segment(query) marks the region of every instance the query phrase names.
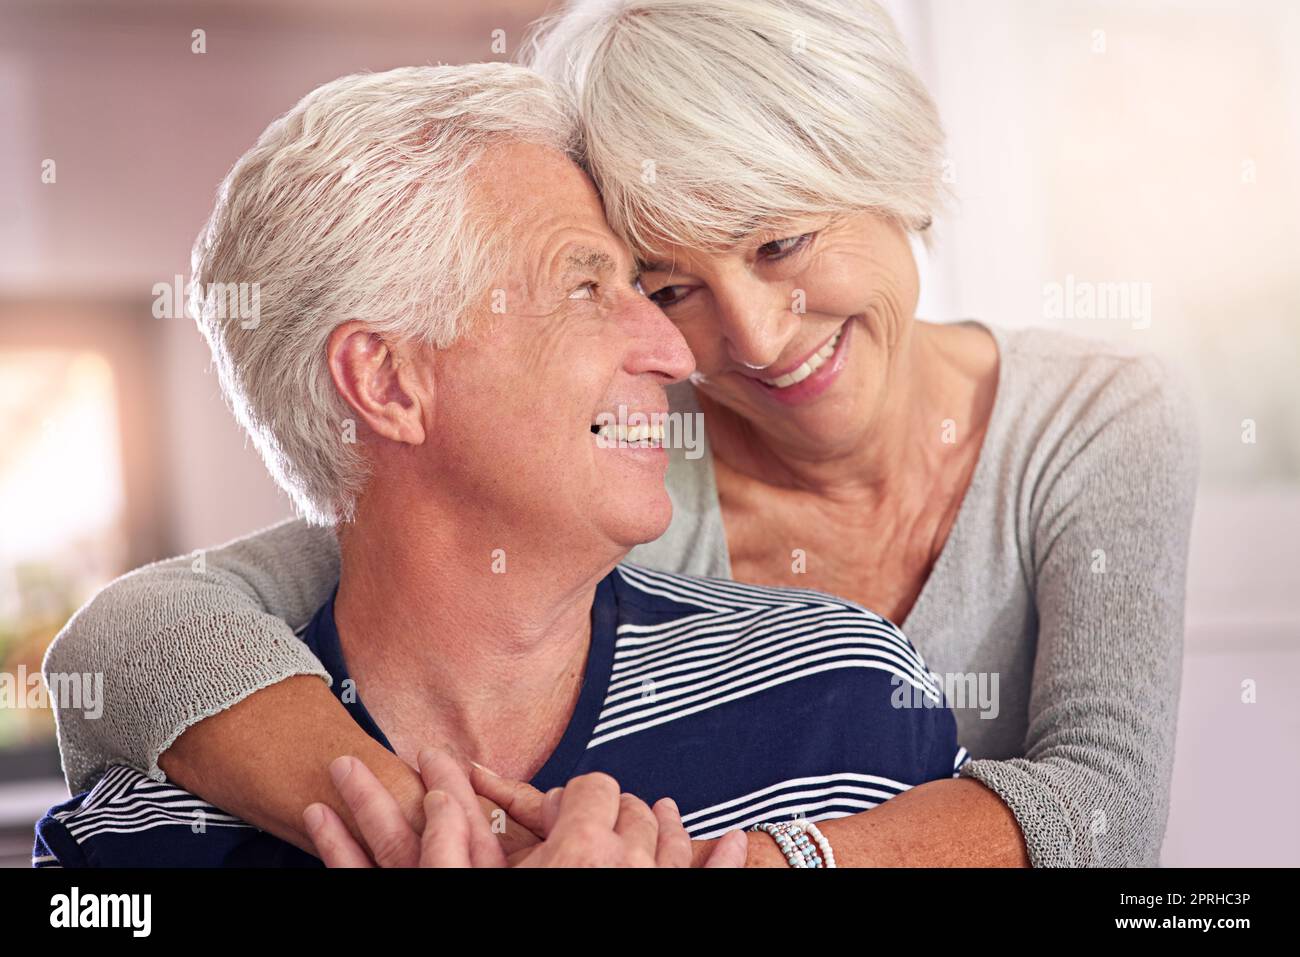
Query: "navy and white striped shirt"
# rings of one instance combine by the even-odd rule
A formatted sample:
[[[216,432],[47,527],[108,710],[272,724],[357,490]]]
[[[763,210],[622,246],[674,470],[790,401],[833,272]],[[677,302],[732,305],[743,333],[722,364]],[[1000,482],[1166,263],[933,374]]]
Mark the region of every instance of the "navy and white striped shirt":
[[[939,683],[904,636],[888,621],[845,600],[806,590],[775,588],[676,575],[624,563],[599,583],[592,609],[592,640],[580,697],[562,740],[531,783],[544,791],[586,772],[605,771],[646,802],[673,796],[693,838],[713,838],[735,828],[800,816],[816,821],[859,813],[923,782],[954,776],[968,756],[957,744],[955,720],[943,702]],[[38,824],[34,864],[42,866],[318,866],[316,859],[171,785],[154,782],[136,770],[115,766],[92,790],[52,809]],[[351,685],[333,620],[333,601],[322,607],[301,636],[334,678],[335,694]],[[392,747],[355,694],[340,697],[352,717],[381,744]]]

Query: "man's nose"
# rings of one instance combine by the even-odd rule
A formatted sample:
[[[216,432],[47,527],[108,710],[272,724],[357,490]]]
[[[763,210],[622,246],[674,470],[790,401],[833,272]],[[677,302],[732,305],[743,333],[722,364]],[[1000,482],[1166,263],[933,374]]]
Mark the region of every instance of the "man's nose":
[[[695,370],[695,360],[682,334],[658,307],[640,294],[629,295],[620,317],[632,337],[626,367],[630,374],[654,374],[662,376],[673,382],[684,380]]]

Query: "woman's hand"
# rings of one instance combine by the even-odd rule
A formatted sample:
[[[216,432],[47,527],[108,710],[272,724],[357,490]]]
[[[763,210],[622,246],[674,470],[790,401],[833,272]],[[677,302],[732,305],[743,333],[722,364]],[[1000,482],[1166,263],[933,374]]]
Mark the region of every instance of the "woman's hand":
[[[652,809],[630,794],[620,794],[614,778],[601,773],[584,775],[544,794],[526,783],[500,777],[476,764],[470,778],[475,790],[529,830],[548,836],[540,845],[511,854],[510,866],[574,866],[745,867],[749,841],[743,831],[732,831],[704,849],[699,842],[692,842],[681,821],[679,810],[670,797],[658,800]],[[651,864],[644,864],[650,836],[654,835]]]
[[[303,811],[304,823],[321,859],[330,867],[505,867],[507,857],[489,823],[484,808],[457,762],[444,752],[427,748],[418,755],[419,772],[427,791],[424,801],[425,825],[422,836],[414,831],[394,798],[360,760],[345,755],[330,764],[332,780],[353,817],[370,853],[356,840],[336,812],[324,804],[312,804]]]
[[[657,802],[652,809],[635,796],[620,792],[618,782],[606,773],[591,773],[574,778],[566,786],[555,788],[542,797],[540,810],[545,841],[514,856],[511,865],[523,867],[689,867],[691,863],[691,844],[674,803],[665,798]]]
[[[424,806],[426,825],[423,835],[416,835],[392,797],[362,763],[351,757],[339,758],[330,768],[336,785],[355,820],[370,853],[351,834],[336,813],[323,804],[313,804],[303,813],[306,827],[323,861],[331,867],[413,867],[500,867],[508,863],[477,796],[456,761],[441,751],[426,750],[419,755],[420,774],[428,790]],[[536,867],[692,866],[692,846],[673,801],[664,798],[651,809],[632,795],[620,794],[617,782],[606,774],[589,774],[577,778],[544,796],[530,788],[531,796],[520,790],[515,802],[529,818],[521,823],[545,834],[547,839],[514,853],[511,865]],[[743,866],[746,842],[743,835],[729,835],[714,846],[705,866]]]

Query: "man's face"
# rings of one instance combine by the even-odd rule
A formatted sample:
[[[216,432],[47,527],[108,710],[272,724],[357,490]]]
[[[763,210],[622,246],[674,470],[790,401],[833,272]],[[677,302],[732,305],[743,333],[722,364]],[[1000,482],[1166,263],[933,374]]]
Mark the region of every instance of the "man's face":
[[[561,153],[538,146],[515,144],[497,149],[476,168],[476,209],[488,216],[497,235],[509,236],[504,270],[468,333],[448,349],[433,352],[435,401],[421,457],[439,484],[449,483],[457,499],[505,520],[527,540],[532,531],[550,547],[561,541],[575,548],[615,553],[662,535],[672,516],[664,482],[668,454],[662,448],[610,447],[591,431],[601,413],[666,413],[665,385],[689,375],[694,364],[684,340],[659,309],[640,294],[630,253],[607,225],[597,193],[587,176]]]

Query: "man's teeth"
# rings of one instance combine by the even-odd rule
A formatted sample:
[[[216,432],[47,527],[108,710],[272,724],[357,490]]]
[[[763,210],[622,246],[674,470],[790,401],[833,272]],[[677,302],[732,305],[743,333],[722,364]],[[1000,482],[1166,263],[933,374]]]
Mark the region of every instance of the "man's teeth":
[[[844,331],[842,326],[829,341],[796,369],[775,379],[759,379],[766,385],[777,388],[785,388],[800,382],[807,378],[820,368],[832,355]]]
[[[653,425],[631,426],[615,424],[607,424],[593,430],[598,437],[607,441],[632,443],[644,441],[655,443],[662,442],[665,437],[665,429],[660,425]]]

